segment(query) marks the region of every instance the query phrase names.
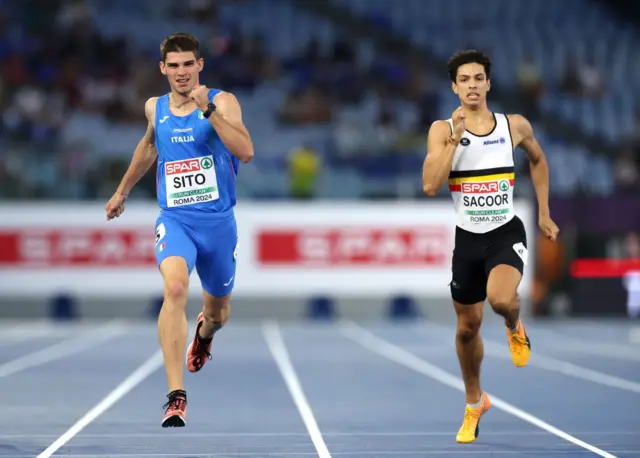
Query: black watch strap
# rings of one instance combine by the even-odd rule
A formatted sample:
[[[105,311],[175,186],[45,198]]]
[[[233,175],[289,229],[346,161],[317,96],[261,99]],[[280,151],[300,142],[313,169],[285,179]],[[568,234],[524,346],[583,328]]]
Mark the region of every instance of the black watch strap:
[[[204,118],[209,118],[211,115],[216,109],[217,108],[216,105],[211,102],[210,102],[206,111],[204,112],[203,113]]]

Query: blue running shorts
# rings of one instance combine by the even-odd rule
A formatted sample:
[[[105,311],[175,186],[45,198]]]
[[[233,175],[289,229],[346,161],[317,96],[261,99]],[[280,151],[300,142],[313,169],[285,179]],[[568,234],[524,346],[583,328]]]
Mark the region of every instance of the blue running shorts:
[[[232,292],[235,280],[238,239],[236,220],[234,215],[231,211],[228,216],[212,218],[192,217],[185,217],[185,212],[175,216],[168,212],[163,212],[156,220],[156,258],[158,268],[165,258],[172,256],[177,256],[185,258],[190,275],[195,267],[203,287],[206,292],[215,297],[224,297]]]

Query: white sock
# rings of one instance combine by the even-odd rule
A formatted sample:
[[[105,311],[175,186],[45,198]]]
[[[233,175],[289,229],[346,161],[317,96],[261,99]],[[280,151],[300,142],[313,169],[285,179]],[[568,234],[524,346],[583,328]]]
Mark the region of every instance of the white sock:
[[[474,404],[471,404],[467,403],[467,407],[469,407],[475,409],[480,408],[482,404],[483,400],[483,396],[482,394],[478,402]]]
[[[509,330],[514,333],[518,331],[519,329],[520,324],[520,320],[518,320],[515,327],[515,328]]]

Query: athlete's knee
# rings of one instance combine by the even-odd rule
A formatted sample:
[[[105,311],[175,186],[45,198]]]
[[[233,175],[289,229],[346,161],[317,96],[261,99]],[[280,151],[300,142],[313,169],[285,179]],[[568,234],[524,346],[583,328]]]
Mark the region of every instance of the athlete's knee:
[[[171,303],[172,305],[185,307],[188,294],[189,282],[189,272],[185,259],[178,257],[168,257],[160,264],[160,268],[164,281],[164,294],[165,300]]]
[[[187,298],[188,294],[188,280],[177,278],[170,278],[165,281],[164,291],[165,299],[176,305],[186,303]]]
[[[482,323],[482,303],[466,306],[460,304],[456,304],[458,319],[456,334],[456,339],[464,344],[471,342],[479,333]]]
[[[471,342],[478,334],[480,330],[481,324],[481,319],[475,319],[473,320],[459,320],[457,328],[456,337],[457,340],[464,344]]]
[[[486,291],[488,301],[495,312],[502,315],[513,312],[518,306],[517,291],[522,275],[519,270],[511,265],[506,265],[502,264],[497,266],[492,269],[488,279]]]
[[[487,294],[488,301],[492,308],[497,313],[502,314],[511,312],[513,310],[518,308],[518,301],[517,292],[508,289],[495,287],[488,289]]]

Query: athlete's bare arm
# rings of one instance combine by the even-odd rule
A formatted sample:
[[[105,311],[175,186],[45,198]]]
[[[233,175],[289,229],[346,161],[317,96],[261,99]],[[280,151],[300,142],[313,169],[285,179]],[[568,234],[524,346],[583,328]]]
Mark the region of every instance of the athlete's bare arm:
[[[148,125],[145,134],[138,144],[136,148],[129,166],[116,191],[106,205],[105,208],[108,220],[119,217],[125,211],[125,202],[130,191],[148,170],[154,162],[158,154],[155,145],[155,132],[154,123],[156,102],[157,98],[154,97],[149,99],[145,104],[145,115],[148,121]]]
[[[246,127],[243,123],[241,107],[236,97],[231,93],[222,91],[215,96],[213,101],[217,108],[208,119],[218,134],[223,143],[241,162],[246,163],[250,162],[254,155],[254,150],[251,137]],[[208,95],[209,89],[205,86],[201,85],[195,87],[191,92],[190,97],[194,100],[201,111],[206,111],[209,102]]]
[[[237,99],[232,93],[226,92],[221,92],[215,96],[214,102],[218,108],[209,119],[215,129],[226,147],[244,163],[248,163],[254,157],[254,150],[251,138],[247,128],[243,123],[241,106]]]
[[[154,122],[157,97],[152,97],[145,104],[145,114],[148,121],[148,125],[145,134],[138,144],[136,148],[129,166],[117,190],[117,192],[127,196],[131,190],[144,175],[154,163],[158,154],[155,145],[155,131]]]
[[[555,241],[557,237],[559,230],[550,217],[549,200],[549,171],[546,157],[534,134],[533,128],[530,123],[524,116],[518,114],[508,115],[509,122],[512,130],[512,135],[514,143],[514,147],[520,146],[526,153],[530,163],[531,176],[537,199],[539,212],[539,224],[541,229],[549,239]]]
[[[428,136],[427,155],[423,164],[422,181],[424,193],[430,196],[435,196],[442,186],[449,175],[452,165],[454,154],[457,147],[464,132],[464,115],[460,108],[454,112],[452,118],[455,128],[452,134],[449,122],[440,120],[433,123],[430,128]]]

